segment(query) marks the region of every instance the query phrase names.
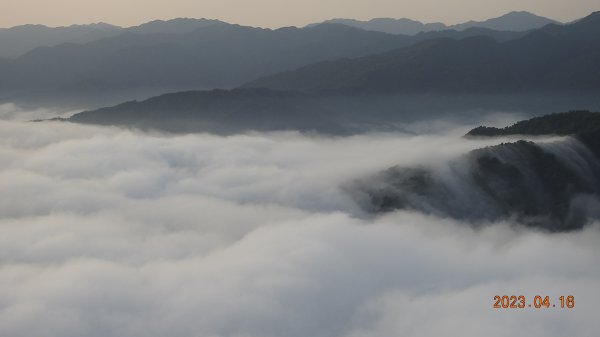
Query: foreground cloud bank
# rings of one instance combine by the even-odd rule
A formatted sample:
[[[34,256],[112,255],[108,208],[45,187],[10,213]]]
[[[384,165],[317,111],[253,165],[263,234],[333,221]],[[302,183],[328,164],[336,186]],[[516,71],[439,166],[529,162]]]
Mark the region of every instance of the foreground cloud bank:
[[[221,137],[207,135],[167,136],[57,123],[0,122],[0,249],[0,336],[437,336],[441,335],[482,336],[528,335],[533,336],[594,336],[600,329],[595,306],[600,300],[600,267],[600,232],[597,224],[578,232],[550,235],[517,228],[508,223],[491,224],[478,231],[454,221],[404,211],[373,219],[364,215],[340,186],[351,180],[393,165],[436,164],[481,146],[495,144],[502,140],[472,141],[457,137],[463,130],[444,135],[413,136],[399,135],[370,135],[342,138],[321,138],[290,134],[257,134]],[[576,309],[503,310],[492,309],[494,295],[575,295]]]

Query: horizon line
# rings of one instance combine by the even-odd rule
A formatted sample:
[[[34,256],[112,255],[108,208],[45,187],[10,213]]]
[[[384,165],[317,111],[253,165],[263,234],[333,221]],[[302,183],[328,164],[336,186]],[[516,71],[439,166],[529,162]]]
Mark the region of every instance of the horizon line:
[[[106,25],[124,29],[136,27],[149,23],[159,21],[166,22],[180,19],[195,20],[217,21],[228,24],[267,29],[277,29],[290,27],[303,28],[311,25],[323,23],[333,20],[354,20],[360,22],[367,22],[379,19],[404,20],[402,19],[418,22],[425,25],[430,24],[442,24],[448,27],[470,22],[481,22],[502,17],[514,13],[526,13],[558,22],[564,24],[578,20],[596,12],[595,10],[586,15],[574,20],[568,21],[562,21],[557,19],[539,15],[531,11],[519,10],[512,10],[503,14],[485,19],[470,19],[466,21],[462,21],[455,23],[448,23],[440,21],[435,21],[427,22],[407,17],[373,17],[369,19],[359,19],[347,17],[334,17],[316,22],[312,22],[302,25],[285,25],[276,27],[258,26],[229,22],[221,19],[201,17],[186,17],[158,18],[147,21],[143,21],[137,24],[128,26],[114,24],[103,20],[94,22],[82,23],[75,23],[64,25],[49,25],[41,23],[25,23],[7,27],[0,27],[0,30],[5,30],[27,26],[40,26],[48,28],[66,28],[79,26]]]

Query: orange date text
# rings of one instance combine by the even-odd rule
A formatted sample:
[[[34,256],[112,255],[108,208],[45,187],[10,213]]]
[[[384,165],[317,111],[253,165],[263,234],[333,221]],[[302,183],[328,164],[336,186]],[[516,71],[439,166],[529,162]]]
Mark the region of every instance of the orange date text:
[[[563,309],[571,309],[575,307],[575,298],[571,295],[551,299],[550,296],[544,296],[538,295],[528,298],[522,295],[505,295],[501,296],[497,295],[493,297],[493,309],[523,309],[527,308],[544,309],[558,308]]]

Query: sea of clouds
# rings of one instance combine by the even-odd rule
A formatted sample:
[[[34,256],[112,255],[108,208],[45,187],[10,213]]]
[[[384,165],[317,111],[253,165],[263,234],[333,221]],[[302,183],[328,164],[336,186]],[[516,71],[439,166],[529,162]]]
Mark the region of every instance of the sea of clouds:
[[[455,221],[403,211],[375,218],[363,213],[343,187],[348,182],[394,165],[437,164],[479,147],[500,142],[462,139],[465,128],[420,135],[398,134],[373,134],[334,138],[292,133],[253,133],[226,137],[203,134],[177,136],[55,122],[27,123],[14,116],[48,115],[46,109],[19,115],[13,106],[0,106],[0,222],[0,336],[22,337],[51,336],[231,336],[242,337],[369,336],[597,336],[600,326],[596,311],[600,298],[600,226],[593,224],[579,232],[550,234],[523,229],[510,223],[485,224],[479,230]],[[575,309],[492,309],[494,295],[548,295],[556,302],[561,295],[575,295]]]

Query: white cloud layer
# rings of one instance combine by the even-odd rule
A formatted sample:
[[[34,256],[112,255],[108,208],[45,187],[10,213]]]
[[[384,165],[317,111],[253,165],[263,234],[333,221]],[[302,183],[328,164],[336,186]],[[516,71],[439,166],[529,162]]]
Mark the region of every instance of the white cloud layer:
[[[494,142],[460,139],[461,130],[441,135],[412,136],[383,134],[338,138],[309,137],[291,133],[255,134],[224,137],[205,135],[168,136],[58,123],[27,123],[0,121],[0,336],[175,336],[347,336],[596,336],[600,328],[596,306],[600,301],[600,230],[596,224],[580,232],[549,235],[513,227],[508,223],[492,224],[477,231],[451,220],[401,212],[373,219],[363,214],[339,186],[353,179],[396,164],[436,163]],[[492,310],[494,295],[548,295],[556,301],[560,295],[575,295],[576,309],[516,310]]]
[[[70,116],[82,110],[70,111],[57,111],[54,109],[41,108],[31,109],[25,109],[13,103],[0,103],[0,120],[25,121],[33,120],[38,119],[47,119],[57,117],[61,117],[65,118]]]

